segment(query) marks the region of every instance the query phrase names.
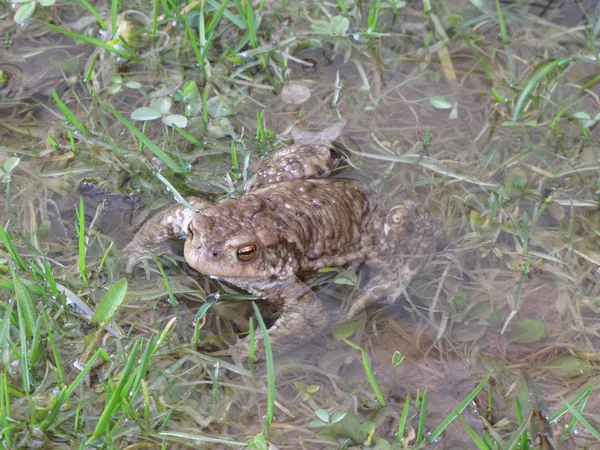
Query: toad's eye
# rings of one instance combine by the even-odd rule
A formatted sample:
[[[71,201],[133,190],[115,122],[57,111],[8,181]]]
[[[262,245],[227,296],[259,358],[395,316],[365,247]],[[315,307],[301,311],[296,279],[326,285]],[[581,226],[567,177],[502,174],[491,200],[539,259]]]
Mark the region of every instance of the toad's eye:
[[[257,251],[256,246],[252,244],[248,244],[250,245],[245,245],[237,249],[237,256],[238,260],[245,262],[248,262],[254,259],[256,255]]]
[[[193,237],[193,231],[191,225],[191,223],[188,227],[187,234],[187,238],[191,240]]]

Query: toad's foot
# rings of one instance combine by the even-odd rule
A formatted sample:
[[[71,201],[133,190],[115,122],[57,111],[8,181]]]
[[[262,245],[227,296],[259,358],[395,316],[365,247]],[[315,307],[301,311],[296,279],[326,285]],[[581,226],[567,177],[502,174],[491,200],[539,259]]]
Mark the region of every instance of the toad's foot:
[[[433,220],[429,214],[425,212],[420,204],[412,200],[408,200],[403,203],[391,209],[385,220],[384,229],[385,237],[390,250],[386,258],[367,262],[382,272],[370,280],[361,296],[354,302],[348,313],[347,318],[351,318],[379,299],[385,296],[390,304],[404,292],[412,279],[421,269],[425,263],[431,256],[435,248]]]
[[[329,321],[329,316],[320,299],[303,283],[296,281],[293,290],[301,288],[303,292],[302,296],[289,300],[285,300],[280,317],[268,331],[269,340],[274,354],[282,354],[295,349],[302,343],[310,339],[326,328]],[[245,362],[248,358],[248,353],[251,340],[247,337],[240,340],[228,349],[210,353],[213,356],[232,356],[236,361]],[[264,337],[259,328],[255,335],[255,346],[254,361],[264,360],[265,356]]]
[[[131,273],[139,262],[154,255],[158,255],[171,252],[168,243],[169,240],[187,235],[189,223],[196,211],[179,204],[170,207],[158,213],[148,220],[144,224],[136,234],[133,239],[123,250],[123,258],[126,272]],[[187,200],[195,209],[202,209],[210,206],[210,203],[203,199],[198,197]]]

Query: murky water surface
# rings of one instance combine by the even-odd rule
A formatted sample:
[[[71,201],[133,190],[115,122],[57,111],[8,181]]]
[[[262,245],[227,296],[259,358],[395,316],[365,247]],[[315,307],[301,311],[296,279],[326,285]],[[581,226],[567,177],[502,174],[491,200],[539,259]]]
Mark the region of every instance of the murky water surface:
[[[350,7],[352,27],[340,37],[314,33],[311,22],[340,14],[336,2],[269,2],[263,11],[261,44],[293,41],[265,58],[234,58],[241,34],[229,21],[220,26],[209,53],[210,79],[198,65],[181,20],[162,20],[153,45],[151,5],[131,3],[118,19],[131,28],[127,37],[139,60],[130,64],[93,46],[52,31],[38,21],[16,27],[4,4],[0,21],[0,162],[20,160],[14,168],[3,172],[2,220],[27,256],[26,240],[48,259],[58,280],[94,308],[108,286],[124,276],[118,254],[147,216],[173,202],[169,191],[153,174],[157,168],[182,195],[200,192],[214,199],[238,191],[263,154],[288,142],[291,125],[317,130],[342,118],[349,120],[343,135],[350,154],[348,173],[370,179],[384,201],[393,204],[409,196],[425,204],[438,223],[436,254],[395,305],[380,303],[359,317],[348,337],[366,350],[389,407],[378,408],[358,352],[329,334],[276,361],[277,405],[270,441],[281,448],[360,448],[360,443],[392,442],[405,399],[428,396],[426,432],[434,430],[493,369],[492,381],[464,410],[462,418],[479,433],[491,428],[501,434],[520,425],[514,402],[519,399],[522,416],[544,421],[598,377],[600,274],[599,149],[599,64],[592,58],[599,43],[600,11],[595,1],[519,3],[501,2],[511,42],[507,53],[493,2],[435,1],[428,16],[421,2],[402,4],[396,16],[388,6],[378,25],[385,36],[371,39],[362,35],[369,5]],[[110,336],[102,343],[108,350],[126,347],[128,338],[158,334],[174,316],[179,319],[166,344],[153,359],[148,381],[157,410],[172,414],[164,430],[197,432],[244,442],[261,431],[266,397],[263,384],[251,381],[246,372],[223,361],[216,376],[215,362],[191,348],[194,315],[212,291],[233,299],[239,292],[165,261],[175,306],[170,305],[164,279],[150,261],[150,273],[129,278],[129,295],[115,322],[129,336],[116,345]],[[174,159],[190,166],[190,173],[176,174],[146,148],[104,105],[128,118],[135,109],[151,105],[165,116],[189,113],[184,136],[158,119],[146,122],[143,132]],[[201,331],[205,349],[214,348],[216,335],[244,332],[251,309],[246,301],[221,301],[212,308]],[[36,18],[100,40],[96,21],[82,6],[45,7]],[[72,327],[56,338],[67,365],[83,350],[83,336],[90,332],[75,310],[56,313]],[[567,436],[570,413],[548,426],[560,448],[600,448],[593,436],[580,425]],[[89,289],[79,281],[75,207],[82,196],[88,221],[87,262],[91,280]],[[430,448],[475,448],[464,427],[457,419]],[[357,295],[356,288],[326,281],[318,290],[332,310]],[[327,426],[307,426],[319,409],[349,413],[339,424]],[[208,112],[181,96],[184,83],[196,80],[201,99],[206,94]],[[583,413],[598,430],[600,403],[596,388]],[[52,97],[54,93],[90,132],[88,137],[69,122]],[[407,426],[418,429],[418,410],[411,408]],[[88,387],[104,382],[102,365]],[[257,138],[257,116],[269,132]],[[405,355],[401,364],[392,363],[395,351]],[[232,141],[239,165],[232,168]],[[211,392],[215,375],[221,384]]]

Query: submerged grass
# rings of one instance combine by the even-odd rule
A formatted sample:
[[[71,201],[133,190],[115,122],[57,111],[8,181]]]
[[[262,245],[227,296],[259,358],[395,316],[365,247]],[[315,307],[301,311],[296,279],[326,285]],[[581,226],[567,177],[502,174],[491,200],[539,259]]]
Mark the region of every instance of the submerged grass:
[[[0,448],[22,448],[33,441],[43,448],[81,441],[80,447],[123,448],[143,445],[322,448],[369,445],[375,448],[521,448],[596,445],[600,439],[594,378],[598,375],[598,202],[598,36],[600,11],[597,6],[539,12],[536,5],[466,2],[458,8],[444,1],[408,2],[266,2],[203,0],[187,3],[177,1],[58,4],[35,11],[52,43],[58,33],[91,47],[78,72],[86,82],[75,84],[64,54],[38,38],[30,49],[22,41],[33,28],[18,31],[12,23],[0,23],[0,36],[13,36],[12,58],[24,74],[7,78],[17,89],[1,85],[2,95],[32,96],[63,115],[67,123],[54,126],[43,121],[43,109],[18,97],[16,109],[1,104],[0,178],[6,187],[0,237]],[[218,197],[240,193],[257,159],[288,141],[284,131],[295,125],[317,129],[343,118],[350,119],[344,134],[351,164],[371,178],[382,199],[395,201],[409,195],[423,202],[439,222],[437,254],[407,291],[407,302],[357,318],[341,338],[316,337],[317,344],[274,360],[261,312],[253,305],[268,359],[247,369],[202,351],[223,337],[245,332],[243,295],[225,289],[207,297],[216,287],[161,261],[143,277],[123,278],[117,233],[139,224],[150,212],[198,190]],[[136,220],[119,209],[119,197],[105,191],[101,207],[88,204],[86,194],[63,201],[90,174],[100,179],[100,188],[138,194],[147,203]],[[343,276],[315,281],[324,296],[352,298],[356,280]],[[186,122],[128,120],[139,107],[154,108],[161,117],[182,116]],[[57,87],[47,88],[40,83],[58,63]],[[118,218],[103,226],[101,216],[116,212]],[[400,350],[405,360],[393,360]],[[256,337],[252,319],[249,334]]]

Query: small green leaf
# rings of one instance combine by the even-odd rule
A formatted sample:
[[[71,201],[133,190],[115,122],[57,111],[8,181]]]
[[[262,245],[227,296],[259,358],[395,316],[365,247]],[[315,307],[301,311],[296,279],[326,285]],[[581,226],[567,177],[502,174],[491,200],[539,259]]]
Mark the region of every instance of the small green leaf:
[[[252,438],[248,443],[248,449],[251,450],[268,450],[270,446],[269,445],[266,440],[263,433],[259,433],[259,434]]]
[[[509,335],[511,340],[522,343],[531,343],[540,340],[545,334],[545,325],[541,321],[533,319],[527,319],[516,322]]]
[[[471,326],[467,326],[467,327],[460,329],[454,333],[456,339],[461,342],[472,342],[480,338],[485,332],[485,327],[477,326],[479,327]]]
[[[202,104],[202,98],[195,80],[191,80],[184,83],[182,90],[183,98],[184,101],[188,102]]]
[[[308,423],[308,428],[317,428],[324,427],[328,425],[329,424],[320,420],[314,420]]]
[[[453,106],[453,102],[450,101],[445,98],[447,97],[441,96],[435,96],[430,98],[430,102],[434,108],[439,109],[451,109]]]
[[[15,278],[14,281],[15,296],[16,294],[18,308],[22,315],[25,323],[27,335],[29,337],[33,336],[34,331],[38,316],[34,303],[27,289],[21,280]]]
[[[344,285],[348,285],[353,286],[356,284],[356,280],[349,277],[345,277],[341,276],[343,277],[337,277],[334,281],[335,284]]]
[[[305,388],[306,392],[311,394],[314,393],[318,392],[320,390],[321,386],[317,385],[310,385]]]
[[[3,167],[4,171],[8,173],[9,173],[19,164],[20,160],[20,158],[16,157],[10,157],[4,162]]]
[[[163,96],[155,99],[151,102],[151,107],[157,109],[161,115],[165,115],[169,113],[172,106],[173,101],[171,97],[167,96]]]
[[[562,355],[553,359],[551,363],[548,365],[548,369],[556,376],[564,378],[572,378],[580,376],[591,376],[594,372],[594,368],[589,362],[571,355]]]
[[[589,120],[591,119],[590,115],[586,112],[577,112],[573,114],[573,117],[577,118],[579,120]]]
[[[139,82],[135,81],[127,81],[124,85],[131,89],[140,89],[142,86],[143,85]]]
[[[339,325],[333,330],[332,334],[336,340],[341,341],[350,337],[355,333],[357,325],[357,320],[350,320],[352,321],[345,322]]]
[[[220,96],[216,96],[209,99],[207,103],[207,112],[211,117],[216,119],[224,117],[231,115],[231,106],[225,103],[225,102]]]
[[[577,112],[573,114],[573,117],[577,119],[581,124],[584,128],[588,128],[595,124],[596,120],[591,118],[591,116],[586,112]]]
[[[122,89],[122,85],[117,83],[113,84],[110,84],[107,89],[108,93],[112,95],[113,95],[121,91]]]
[[[161,113],[157,109],[150,107],[141,107],[131,112],[131,119],[136,120],[142,121],[153,120],[157,119],[161,117]]]
[[[195,316],[194,321],[195,322],[199,322],[202,318],[212,306],[216,302],[212,301],[209,301],[202,304]]]
[[[480,230],[482,226],[483,222],[483,218],[477,210],[473,209],[472,209],[470,213],[470,226],[472,231],[476,232]]]
[[[344,35],[349,28],[350,23],[348,18],[340,15],[336,15],[330,19],[330,29],[333,35]]]
[[[346,417],[347,413],[346,411],[337,411],[332,415],[331,420],[331,424],[334,424],[341,421],[342,420]]]
[[[35,10],[36,5],[37,4],[33,1],[26,3],[22,4],[17,11],[14,16],[14,22],[18,24],[22,24],[31,18]]]
[[[316,33],[318,34],[329,35],[331,34],[330,23],[326,21],[322,20],[315,20],[311,25],[311,29]]]
[[[177,126],[180,128],[184,128],[187,126],[188,120],[185,116],[178,114],[172,114],[164,117],[163,117],[162,121],[168,126]]]
[[[454,304],[455,308],[461,311],[465,309],[467,302],[467,298],[466,293],[461,291],[456,294],[452,300],[453,305]]]
[[[492,310],[488,302],[481,302],[476,304],[471,308],[467,312],[467,317],[474,318],[482,320],[486,320],[492,315]]]
[[[456,102],[453,106],[448,118],[452,120],[458,118],[458,105]]]
[[[56,0],[39,0],[40,5],[44,7],[46,7],[51,6],[55,4]]]
[[[404,359],[405,357],[401,352],[395,351],[392,358],[392,363],[394,367],[396,367],[400,365]]]
[[[113,285],[105,295],[97,307],[92,317],[92,321],[100,325],[109,323],[113,318],[126,296],[128,287],[128,283],[126,279],[121,279]]]
[[[321,420],[327,424],[329,421],[329,412],[323,409],[317,409],[319,410],[315,411],[315,415]]]

